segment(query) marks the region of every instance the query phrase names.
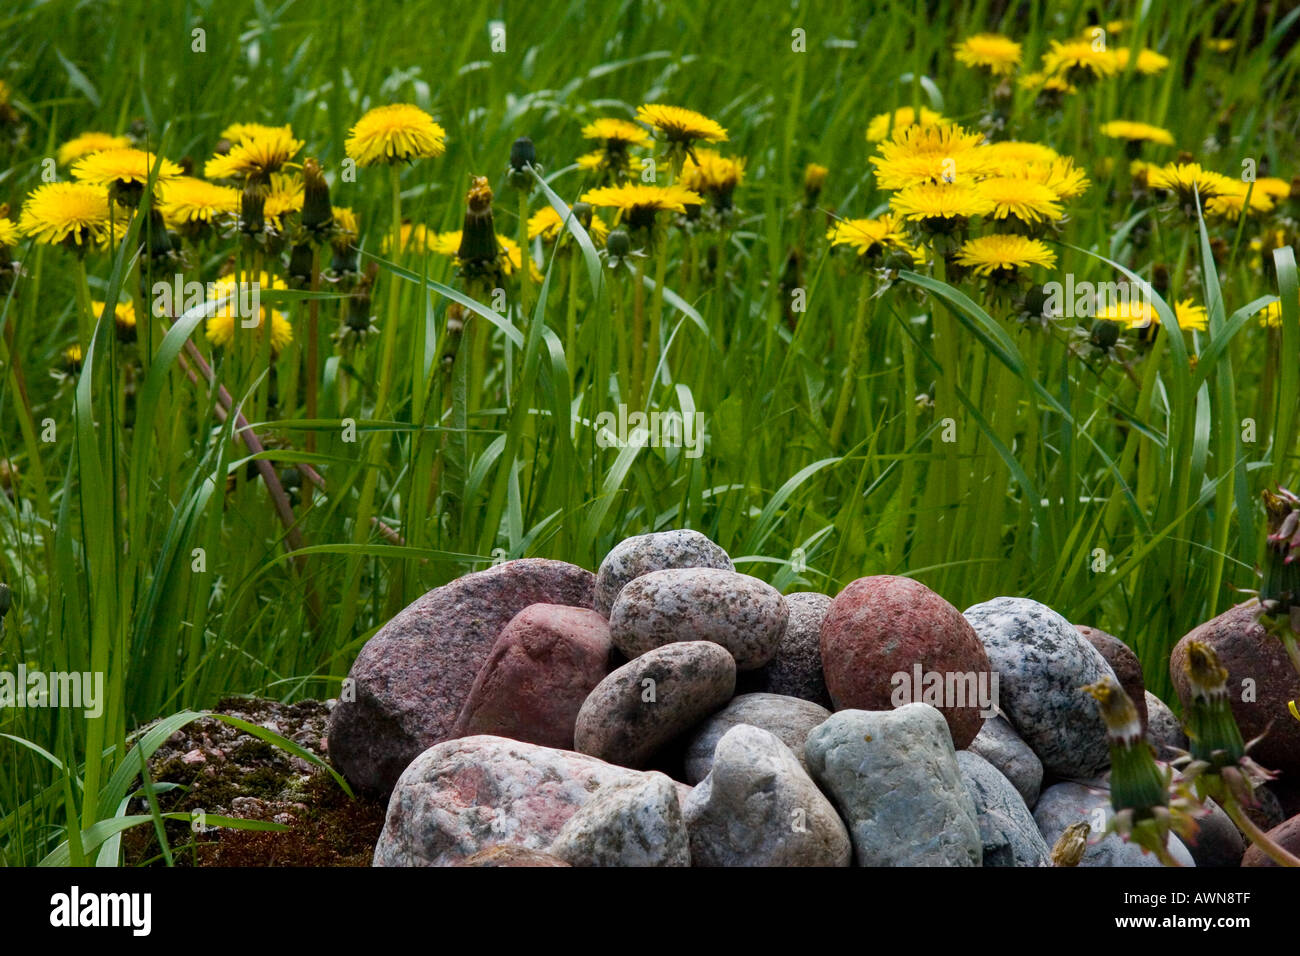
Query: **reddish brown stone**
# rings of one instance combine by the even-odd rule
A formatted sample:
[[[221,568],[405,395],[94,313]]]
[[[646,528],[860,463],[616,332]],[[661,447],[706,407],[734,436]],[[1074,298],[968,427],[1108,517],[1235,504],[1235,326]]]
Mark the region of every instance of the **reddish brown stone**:
[[[450,734],[451,738],[479,734],[489,734],[565,750],[573,750],[575,720],[585,698],[607,675],[612,647],[607,619],[593,610],[561,605],[535,604],[518,613],[501,632],[475,682]]]
[[[836,596],[821,626],[820,643],[826,685],[837,709],[889,710],[895,706],[895,674],[907,674],[912,700],[927,702],[920,688],[912,688],[915,666],[919,664],[922,674],[939,673],[946,682],[949,675],[973,675],[978,683],[991,689],[991,667],[983,645],[962,613],[924,585],[907,578],[885,575],[855,579]],[[956,749],[963,749],[976,737],[984,721],[976,694],[959,708],[954,700],[943,699],[937,708],[945,715]]]
[[[1268,831],[1269,838],[1291,854],[1300,855],[1300,815],[1296,815]],[[1263,867],[1278,866],[1257,845],[1251,844],[1247,849],[1242,859],[1241,867]]]
[[[1245,740],[1265,735],[1250,753],[1265,768],[1300,776],[1300,723],[1288,713],[1288,701],[1300,700],[1300,676],[1293,667],[1280,641],[1266,632],[1258,618],[1259,604],[1253,599],[1234,607],[1194,629],[1179,641],[1171,655],[1170,667],[1173,684],[1185,710],[1190,702],[1189,684],[1185,671],[1188,642],[1196,640],[1209,645],[1229,674],[1227,683],[1232,710]],[[1253,699],[1243,700],[1247,680],[1253,681]]]
[[[1132,649],[1117,637],[1093,627],[1075,624],[1077,630],[1097,649],[1111,666],[1119,682],[1132,701],[1138,712],[1144,735],[1148,725],[1148,716],[1144,681],[1140,661]]]

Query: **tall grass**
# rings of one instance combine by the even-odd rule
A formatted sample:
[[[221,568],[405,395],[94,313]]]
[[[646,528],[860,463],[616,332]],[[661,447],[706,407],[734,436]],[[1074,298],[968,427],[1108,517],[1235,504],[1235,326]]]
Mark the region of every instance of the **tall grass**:
[[[1123,149],[1096,134],[1097,123],[1118,116],[1164,125],[1205,163],[1231,175],[1249,155],[1289,178],[1297,140],[1296,52],[1282,41],[1296,19],[1255,21],[1260,5],[1155,2],[1122,39],[1156,47],[1175,64],[1160,77],[1121,76],[1046,112],[1016,93],[1014,132],[1077,157],[1095,181],[1063,232],[1057,273],[1107,282],[1168,266],[1175,296],[1197,298],[1211,314],[1208,333],[1181,332],[1161,299],[1162,334],[1119,362],[1079,356],[1070,330],[1030,331],[973,285],[910,272],[864,304],[864,346],[838,444],[830,436],[865,278],[820,238],[832,217],[875,215],[886,199],[868,174],[865,120],[895,106],[924,103],[973,126],[985,110],[986,82],[951,61],[952,41],[985,28],[1023,38],[1027,60],[1089,22],[1133,15],[1118,4],[916,3],[853,9],[724,2],[703,5],[266,2],[17,2],[0,18],[0,50],[30,137],[5,157],[0,192],[16,209],[59,143],[83,129],[121,130],[141,116],[166,156],[207,158],[220,128],[237,119],[291,124],[330,173],[335,203],[358,211],[364,263],[378,263],[373,314],[396,315],[394,375],[385,405],[375,408],[379,341],[339,354],[328,338],[343,306],[328,289],[318,299],[323,367],[318,417],[306,419],[295,369],[311,295],[280,294],[300,341],[279,366],[279,412],[267,414],[267,380],[210,351],[197,312],[156,328],[147,369],[127,390],[111,315],[101,318],[79,379],[61,384],[48,374],[77,331],[76,268],[64,252],[34,245],[19,251],[26,273],[0,308],[0,455],[18,469],[11,496],[0,495],[0,577],[15,593],[0,649],[0,666],[105,672],[108,702],[100,718],[43,709],[0,710],[0,853],[8,863],[113,861],[140,759],[126,754],[133,727],[166,715],[172,729],[226,693],[332,696],[364,640],[419,593],[500,557],[553,556],[593,567],[620,537],[660,528],[695,526],[776,587],[833,592],[864,573],[910,574],[961,607],[1001,594],[1027,594],[1136,647],[1151,687],[1165,692],[1171,643],[1255,585],[1259,489],[1296,480],[1298,293],[1293,255],[1256,263],[1247,244],[1217,262],[1210,239],[1235,240],[1232,230],[1163,219],[1129,199]],[[703,412],[708,440],[701,458],[670,447],[601,447],[593,421],[629,399],[619,378],[634,279],[609,269],[573,221],[568,252],[539,247],[544,281],[502,315],[473,298],[447,259],[382,248],[393,214],[383,169],[361,169],[354,184],[338,176],[348,126],[368,107],[399,99],[425,105],[448,130],[449,154],[399,170],[402,214],[435,230],[458,228],[470,175],[493,178],[498,234],[518,234],[516,197],[503,176],[513,139],[531,136],[543,168],[528,208],[573,202],[582,189],[580,125],[596,115],[630,116],[641,101],[681,102],[719,119],[749,166],[736,221],[724,236],[670,237],[662,287],[647,268],[644,303],[663,302],[663,350],[648,374],[647,408]],[[92,296],[110,301],[136,281],[129,240],[87,261]],[[787,323],[786,256],[803,243],[807,310]],[[831,167],[818,212],[800,213],[802,169],[811,160]],[[457,363],[444,364],[450,303],[470,311]],[[278,472],[313,469],[286,518]],[[206,365],[252,423],[246,427],[205,384]],[[1281,290],[1282,325],[1268,330],[1252,314]],[[472,335],[482,335],[491,360],[469,374]],[[1209,36],[1237,36],[1233,52],[1209,54]],[[214,252],[192,270],[211,278],[225,253]],[[955,330],[955,349],[936,349],[935,327]],[[791,52],[793,29],[806,30],[807,53]],[[374,483],[372,514],[361,512],[367,479]],[[205,29],[206,53],[193,52],[193,29]],[[505,52],[492,51],[496,25],[505,25]]]

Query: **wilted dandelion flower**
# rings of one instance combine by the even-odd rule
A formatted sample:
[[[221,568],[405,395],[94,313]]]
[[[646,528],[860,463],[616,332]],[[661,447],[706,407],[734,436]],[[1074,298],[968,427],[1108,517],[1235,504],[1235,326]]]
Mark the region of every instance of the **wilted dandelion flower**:
[[[971,268],[977,275],[995,278],[1009,278],[1018,271],[1037,265],[1050,267],[1056,264],[1056,254],[1043,241],[1018,235],[1005,235],[995,234],[967,240],[960,248],[957,259],[958,264]]]
[[[948,125],[952,122],[937,112],[924,107],[920,108],[919,122],[915,110],[908,106],[874,116],[868,123],[866,137],[869,142],[881,142],[892,136],[896,136],[899,130],[914,126],[925,128]]]
[[[1001,34],[983,33],[971,36],[956,44],[954,56],[957,61],[971,67],[986,69],[995,76],[1003,76],[1012,74],[1021,61],[1022,45]]]
[[[195,177],[181,176],[165,184],[161,194],[160,209],[169,228],[177,229],[195,226],[210,226],[222,216],[238,214],[240,198],[239,190],[232,187],[217,185]]]
[[[639,184],[629,184],[599,188],[589,191],[580,198],[594,206],[617,209],[616,222],[626,222],[631,229],[649,229],[654,225],[657,213],[661,211],[685,212],[688,205],[703,205],[704,199],[698,193],[681,186],[664,187]]]
[[[565,221],[549,203],[528,219],[528,238],[532,240],[540,236],[547,241],[555,241],[566,229]],[[599,242],[603,242],[609,227],[598,217],[593,216],[585,227],[588,233]]]
[[[214,156],[206,162],[204,172],[209,179],[232,179],[245,178],[258,183],[265,183],[271,174],[277,172],[302,149],[304,142],[294,138],[288,127],[274,127],[236,143],[227,154]]]
[[[714,143],[728,140],[727,131],[720,124],[698,112],[686,108],[660,104],[645,104],[637,108],[637,119],[659,131],[672,146],[689,150],[697,140]]]
[[[294,340],[292,326],[279,311],[261,305],[256,325],[244,325],[251,317],[241,315],[241,299],[246,299],[247,293],[240,285],[235,275],[230,275],[217,280],[212,287],[213,301],[218,301],[225,296],[231,296],[205,323],[205,333],[209,342],[218,347],[228,347],[235,339],[236,335],[254,335],[260,340],[269,318],[272,354],[278,354]],[[257,281],[258,290],[286,289],[285,284],[280,279],[269,276],[263,271]]]
[[[879,146],[879,155],[870,158],[879,185],[885,189],[900,189],[923,183],[948,183],[955,180],[964,181],[991,171],[995,162],[988,149],[982,148],[983,134],[967,131],[956,124],[931,127],[913,126],[897,131],[892,138]]]
[[[107,194],[100,188],[86,183],[56,182],[39,186],[26,198],[19,221],[19,229],[24,235],[35,237],[38,242],[49,244],[63,244],[83,250],[91,241],[100,242],[106,237],[109,226],[109,210]]]
[[[1153,50],[1143,49],[1138,52],[1134,67],[1136,71],[1144,75],[1157,75],[1166,69],[1170,63],[1169,58]],[[1131,53],[1130,49],[1121,47],[1114,51],[1115,62],[1119,70],[1127,69]]]
[[[1063,42],[1052,40],[1050,49],[1043,57],[1044,72],[1048,76],[1061,76],[1071,83],[1112,76],[1118,71],[1119,65],[1115,52],[1106,48],[1096,49],[1090,40],[1079,40]]]
[[[605,149],[620,148],[625,151],[629,147],[649,148],[654,143],[651,135],[642,127],[633,122],[617,118],[600,118],[584,126],[581,131],[582,138],[598,140]]]
[[[1141,143],[1148,142],[1157,145],[1174,145],[1173,135],[1164,128],[1141,122],[1124,120],[1115,120],[1102,124],[1099,129],[1101,133],[1109,138]]]
[[[156,162],[158,170],[155,182],[161,186],[181,175],[180,166],[166,159],[157,160],[154,154],[134,148],[116,148],[88,154],[76,162],[71,170],[74,178],[86,184],[108,189],[113,199],[133,208],[138,204]]]
[[[128,137],[93,131],[86,131],[67,141],[61,145],[56,155],[58,165],[65,166],[87,155],[107,150],[129,148],[132,142]]]
[[[1062,214],[1059,197],[1050,187],[1029,180],[1007,177],[993,177],[977,183],[977,188],[993,205],[990,215],[997,219],[1015,219],[1027,225],[1059,219]]]
[[[353,127],[345,145],[347,155],[363,166],[384,162],[391,163],[408,162],[418,158],[441,156],[445,151],[445,130],[424,110],[414,105],[398,103],[377,107],[367,112]]]

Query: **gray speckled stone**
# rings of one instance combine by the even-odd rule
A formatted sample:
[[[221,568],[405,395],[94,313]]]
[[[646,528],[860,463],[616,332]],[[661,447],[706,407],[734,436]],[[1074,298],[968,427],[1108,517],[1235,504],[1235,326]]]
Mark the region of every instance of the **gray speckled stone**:
[[[734,565],[725,551],[700,532],[688,529],[680,529],[646,534],[628,538],[615,545],[601,563],[596,576],[594,602],[595,610],[608,617],[621,590],[630,581],[642,575],[663,569],[698,567],[734,570]]]
[[[1205,805],[1210,811],[1208,815],[1198,819],[1198,831],[1195,839],[1186,844],[1198,867],[1239,867],[1248,846],[1242,834],[1225,811],[1214,800],[1206,798]]]
[[[1066,778],[1088,778],[1098,776],[1109,764],[1109,749],[1105,729],[1093,699],[1080,688],[1114,673],[1099,651],[1059,614],[1038,602],[1023,598],[1000,597],[970,608],[964,613],[985,646],[992,668],[1000,674],[1000,707],[1021,737],[1035,752],[1047,772]]]
[[[1088,821],[1093,827],[1089,838],[1090,844],[1079,863],[1079,867],[1157,867],[1163,865],[1154,855],[1112,833],[1100,838],[1112,816],[1109,791],[1069,781],[1049,786],[1042,794],[1032,816],[1047,844],[1052,847],[1069,825]],[[1171,856],[1183,865],[1196,866],[1195,861],[1185,845],[1171,833],[1168,845]],[[1105,818],[1093,812],[1099,809]]]
[[[819,785],[831,796],[849,827],[857,862],[864,866],[980,866],[982,846],[975,805],[961,778],[946,720],[938,709],[917,701],[889,711],[840,710],[811,733],[805,748],[807,763]]]
[[[1148,718],[1146,738],[1156,749],[1158,759],[1168,762],[1174,758],[1177,750],[1187,750],[1189,742],[1179,720],[1168,705],[1148,690],[1145,695]]]
[[[674,783],[662,773],[649,772],[638,778],[619,781],[603,786],[562,827],[549,852],[575,867],[690,867],[689,839]]]
[[[956,757],[963,780],[975,804],[983,847],[982,858],[984,867],[1037,867],[1049,865],[1050,851],[1021,795],[1006,777],[983,757],[969,751],[958,751]]]
[[[781,593],[759,579],[732,571],[707,568],[666,569],[645,574],[625,585],[610,614],[610,635],[616,647],[630,659],[672,642],[707,640],[726,648],[735,659],[737,670],[753,670],[768,662],[775,653],[787,624],[788,609]]]
[[[735,663],[729,651],[709,641],[689,641],[670,644],[650,651],[612,672],[592,691],[579,710],[575,730],[575,750],[626,767],[642,767],[664,745],[728,702],[735,688]]]
[[[849,866],[852,846],[844,823],[788,747],[774,735],[759,728],[743,724],[731,728],[719,741],[710,774],[691,791],[683,810],[690,836],[692,861],[694,866]]]
[[[1020,737],[1004,716],[998,715],[986,720],[979,733],[967,749],[985,759],[1004,775],[1017,789],[1028,808],[1032,810],[1038,799],[1043,778],[1043,765],[1030,747]]]
[[[784,595],[789,611],[788,622],[776,654],[766,665],[752,673],[751,679],[745,682],[745,689],[802,698],[829,709],[833,706],[824,680],[820,644],[820,627],[833,601],[832,596],[816,592],[796,592]]]
[[[830,717],[831,711],[803,699],[773,694],[757,693],[736,696],[727,706],[707,720],[692,737],[685,754],[685,772],[687,782],[696,784],[709,774],[718,741],[733,727],[743,724],[759,727],[773,734],[792,750],[806,771],[803,754],[805,741],[812,729]]]

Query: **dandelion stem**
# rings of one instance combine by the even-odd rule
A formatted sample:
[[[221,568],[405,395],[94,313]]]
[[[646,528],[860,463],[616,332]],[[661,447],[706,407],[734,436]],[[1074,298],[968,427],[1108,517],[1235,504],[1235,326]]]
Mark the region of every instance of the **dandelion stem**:
[[[1226,791],[1222,803],[1224,810],[1243,833],[1264,853],[1278,865],[1286,867],[1300,867],[1300,858],[1288,851],[1273,840],[1250,819],[1249,815],[1245,813],[1236,797],[1231,792]]]
[[[838,448],[857,379],[857,370],[861,363],[865,340],[866,318],[867,309],[870,298],[870,280],[864,276],[862,282],[852,330],[849,356],[830,432],[829,446],[832,451]]]

